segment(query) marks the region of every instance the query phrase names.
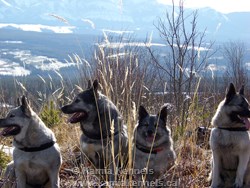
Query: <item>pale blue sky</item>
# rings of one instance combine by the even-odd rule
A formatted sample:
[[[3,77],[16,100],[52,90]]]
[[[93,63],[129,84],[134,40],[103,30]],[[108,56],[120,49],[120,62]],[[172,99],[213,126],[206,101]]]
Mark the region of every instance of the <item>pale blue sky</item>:
[[[250,1],[248,0],[184,0],[184,6],[192,8],[199,8],[206,7],[210,7],[214,9],[223,13],[238,12],[246,11],[250,12]],[[172,0],[156,0],[160,3],[168,4],[172,4]],[[174,0],[176,5],[178,5],[179,0]]]

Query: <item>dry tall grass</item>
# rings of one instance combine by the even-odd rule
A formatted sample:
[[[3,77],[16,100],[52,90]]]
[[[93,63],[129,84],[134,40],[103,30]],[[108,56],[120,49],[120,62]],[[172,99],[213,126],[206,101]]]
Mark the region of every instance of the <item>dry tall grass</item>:
[[[46,80],[40,77],[44,86],[36,93],[31,93],[27,88],[29,81],[24,84],[19,81],[16,89],[17,97],[23,94],[27,94],[38,113],[42,111],[41,106],[46,103],[52,100],[58,108],[64,104],[68,103],[79,90],[84,89],[87,83],[87,79],[96,78],[100,81],[102,93],[109,97],[122,113],[128,129],[129,145],[129,159],[127,169],[131,169],[133,161],[132,150],[132,142],[133,130],[137,120],[137,109],[140,104],[144,104],[151,113],[158,112],[160,106],[164,103],[169,102],[165,94],[160,95],[155,93],[155,88],[165,87],[160,83],[156,68],[147,60],[147,52],[139,53],[140,49],[136,47],[132,49],[123,49],[124,56],[120,56],[120,51],[98,45],[91,63],[79,57],[81,56],[75,56],[70,60],[79,63],[80,61],[82,71],[75,73],[80,75],[79,80],[73,82],[70,77],[66,77],[57,72],[61,84],[55,84],[52,78]],[[203,125],[209,126],[210,119],[216,107],[216,96],[212,96],[206,97],[210,94],[199,94],[200,81],[192,95],[187,97],[190,102],[189,110],[186,114],[187,127],[178,127],[177,120],[179,118],[174,109],[169,116],[169,125],[172,131],[172,135],[174,139],[174,148],[177,155],[176,164],[162,177],[170,187],[205,187],[209,186],[207,179],[210,169],[210,163],[211,151],[200,148],[196,144],[196,137],[195,130],[198,126]],[[102,182],[90,172],[88,160],[80,158],[80,150],[79,145],[81,131],[78,125],[70,125],[67,121],[67,116],[61,114],[61,123],[51,128],[55,133],[63,155],[63,164],[60,172],[61,182],[61,187],[94,187],[93,184],[102,186]],[[125,173],[119,176],[119,181],[131,180],[132,177]],[[1,144],[10,145],[10,140],[1,138]],[[6,114],[7,109],[1,109],[1,115]],[[1,95],[1,103],[6,96]],[[113,41],[105,41],[110,44]]]

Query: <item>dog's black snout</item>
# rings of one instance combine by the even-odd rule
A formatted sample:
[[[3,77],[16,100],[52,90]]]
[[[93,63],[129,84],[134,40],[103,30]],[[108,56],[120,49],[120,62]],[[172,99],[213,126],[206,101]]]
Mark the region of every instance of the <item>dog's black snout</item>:
[[[60,108],[62,112],[67,114],[68,112],[68,105],[64,105],[66,106],[63,106]]]
[[[65,106],[63,106],[59,109],[63,112],[65,111]]]
[[[72,114],[80,110],[76,109],[78,108],[73,108],[75,107],[71,104],[67,105],[65,105],[61,107],[61,111],[66,114]]]
[[[149,136],[153,135],[154,131],[151,129],[150,128],[147,132]]]

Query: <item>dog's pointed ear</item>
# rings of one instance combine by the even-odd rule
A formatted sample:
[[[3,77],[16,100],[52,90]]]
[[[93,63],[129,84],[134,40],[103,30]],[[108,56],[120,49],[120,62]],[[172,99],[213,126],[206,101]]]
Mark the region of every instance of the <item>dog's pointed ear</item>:
[[[24,96],[22,96],[21,101],[21,105],[20,105],[22,110],[25,114],[26,115],[29,117],[31,116],[31,109],[29,105],[28,99]]]
[[[226,99],[226,103],[225,101],[226,104],[231,101],[232,97],[236,94],[236,90],[234,85],[232,84],[234,83],[230,83],[228,90],[227,88]]]
[[[167,104],[162,106],[160,111],[158,115],[160,118],[161,119],[165,122],[167,122],[168,109],[169,107]]]
[[[93,83],[93,88],[96,92],[98,90],[99,84],[97,79],[95,79]]]
[[[140,107],[139,105],[139,113],[138,111],[139,117],[139,121],[140,121],[144,118],[149,115],[146,109],[141,105]]]
[[[244,85],[242,85],[240,90],[239,93],[240,95],[244,95]]]
[[[97,79],[95,79],[93,83],[93,85],[91,81],[92,80],[88,80],[88,85],[87,89],[91,89],[92,90],[93,89],[94,94],[97,99],[99,97],[98,94],[99,83]]]
[[[99,83],[97,79],[95,79],[93,83],[93,87],[92,85],[93,89],[94,93],[95,93],[95,97],[98,98],[98,93]]]

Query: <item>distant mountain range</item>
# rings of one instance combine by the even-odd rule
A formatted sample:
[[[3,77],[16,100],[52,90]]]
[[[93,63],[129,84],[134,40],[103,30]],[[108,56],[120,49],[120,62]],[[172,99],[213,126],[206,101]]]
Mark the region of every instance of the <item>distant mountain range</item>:
[[[146,36],[153,34],[152,42],[157,48],[158,51],[163,50],[163,41],[159,39],[158,31],[156,29],[155,25],[160,17],[164,19],[167,10],[170,14],[173,7],[160,4],[155,0],[139,0],[135,1],[131,0],[122,1],[114,0],[86,0],[82,1],[76,0],[45,0],[36,2],[29,0],[0,0],[0,76],[23,76],[28,75],[35,76],[40,75],[42,76],[50,74],[65,73],[70,75],[78,69],[79,64],[71,59],[77,54],[83,59],[90,60],[96,47],[98,42],[108,48],[114,48],[115,44],[106,40],[111,32],[111,37],[119,35],[124,37],[121,45],[133,45],[138,43],[142,48],[145,41]],[[227,14],[223,14],[210,8],[198,9],[198,31],[202,32],[206,29],[206,34],[205,43],[214,40],[219,45],[230,40],[240,40],[246,43],[249,51],[250,28],[248,23],[250,19],[250,12],[240,12]],[[217,71],[221,73],[226,69],[225,60],[219,53],[214,55],[208,61],[209,64],[208,69],[212,72]],[[250,56],[248,53],[245,62],[247,69],[250,69]],[[131,34],[135,44],[128,44],[127,37]],[[186,15],[189,15],[195,10],[189,9],[185,9]],[[190,23],[189,19],[186,23]]]
[[[66,33],[99,34],[105,29],[107,31],[117,31],[124,30],[132,32],[139,36],[145,36],[153,31],[156,38],[158,35],[154,24],[160,16],[163,19],[166,11],[171,12],[171,6],[160,4],[155,0],[139,0],[135,1],[131,0],[122,1],[106,0],[88,0],[84,1],[74,0],[45,0],[36,2],[29,0],[0,0],[0,29],[3,28],[19,29],[27,31],[47,32]],[[248,41],[250,38],[250,29],[249,24],[250,16],[250,12],[240,12],[227,14],[223,14],[210,8],[204,8],[199,10],[198,15],[198,28],[201,32],[206,28],[206,35],[208,39],[221,41],[234,40],[239,40]],[[187,8],[186,13],[189,14],[192,10]]]

